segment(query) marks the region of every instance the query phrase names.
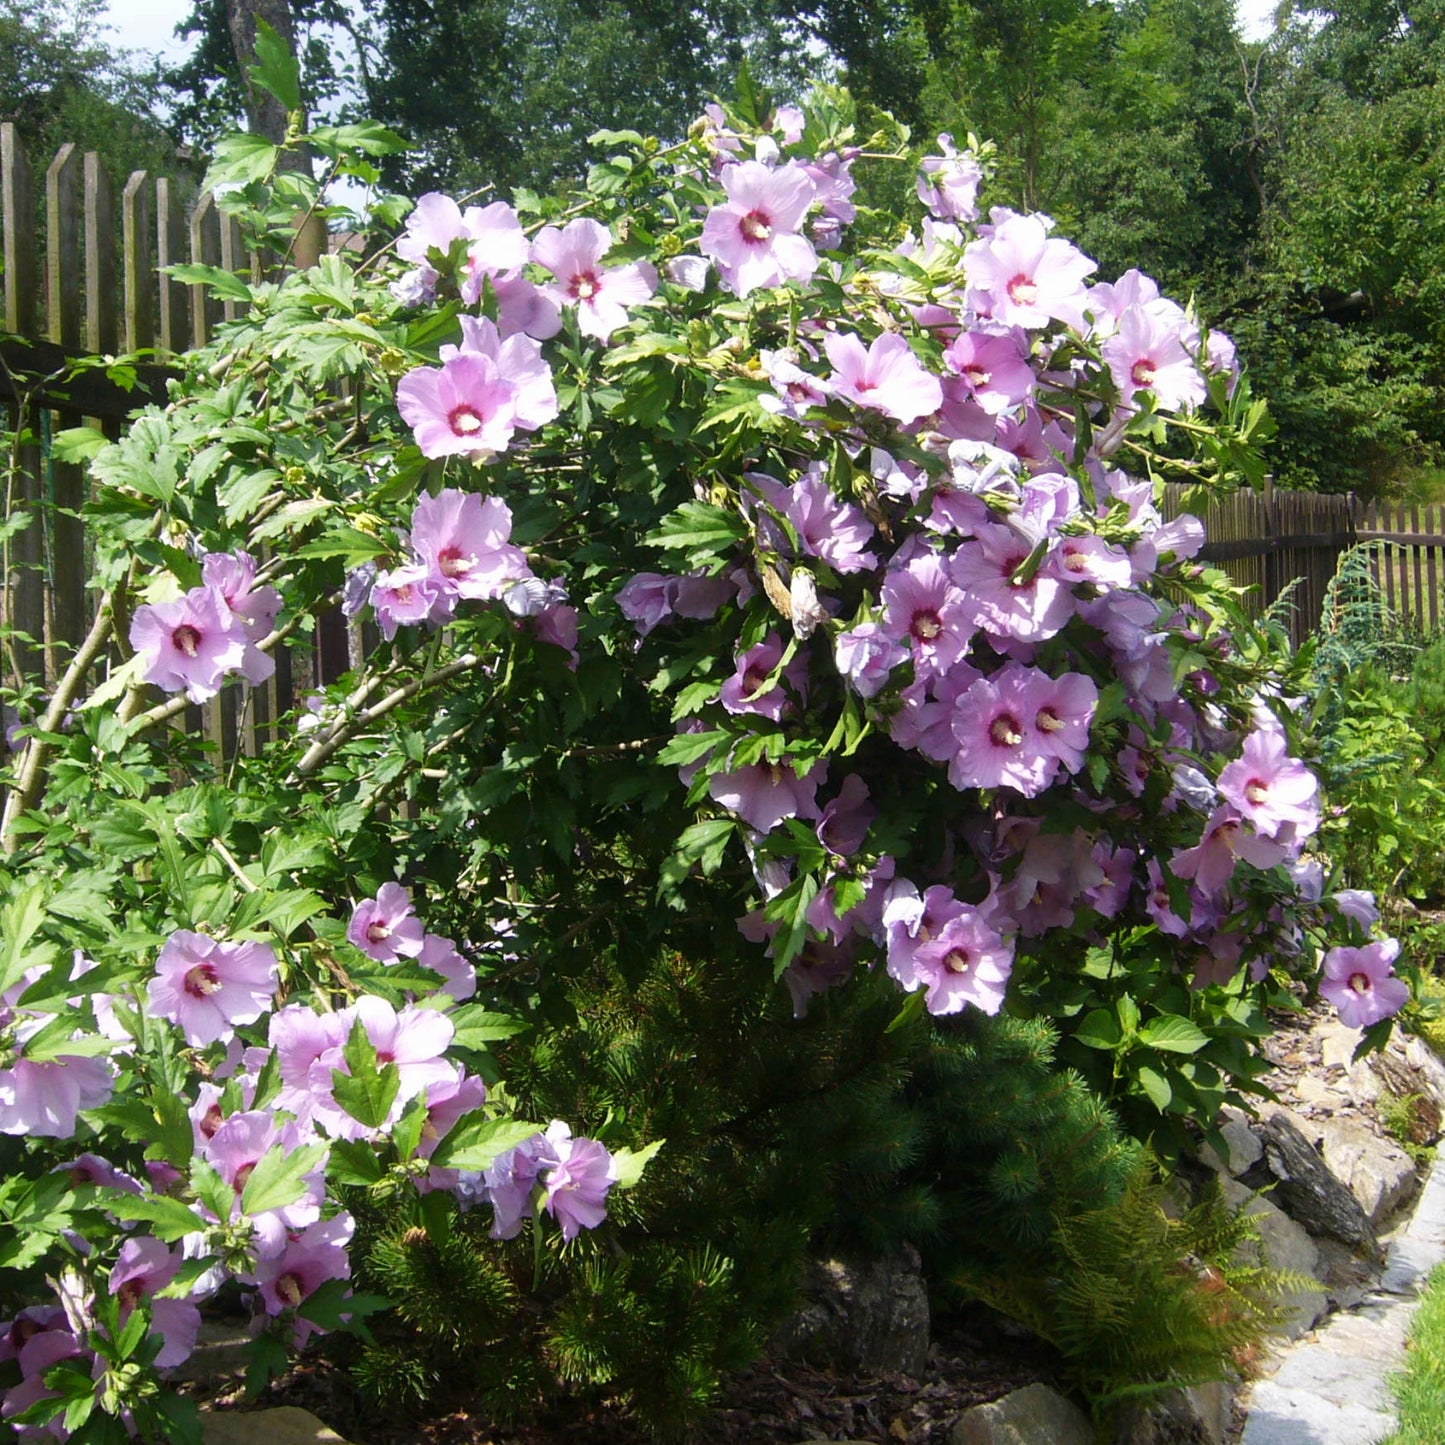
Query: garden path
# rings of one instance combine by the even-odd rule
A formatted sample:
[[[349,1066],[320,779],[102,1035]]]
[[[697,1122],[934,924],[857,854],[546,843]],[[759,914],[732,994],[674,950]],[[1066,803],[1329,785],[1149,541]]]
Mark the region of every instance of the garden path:
[[[1270,1377],[1257,1381],[1242,1402],[1248,1414],[1239,1445],[1376,1445],[1397,1427],[1388,1377],[1402,1367],[1409,1326],[1427,1277],[1436,1266],[1445,1263],[1445,1159],[1437,1156],[1407,1223],[1390,1239],[1384,1272],[1375,1287],[1353,1307],[1333,1315],[1321,1329],[1287,1347],[1277,1357],[1278,1367]]]

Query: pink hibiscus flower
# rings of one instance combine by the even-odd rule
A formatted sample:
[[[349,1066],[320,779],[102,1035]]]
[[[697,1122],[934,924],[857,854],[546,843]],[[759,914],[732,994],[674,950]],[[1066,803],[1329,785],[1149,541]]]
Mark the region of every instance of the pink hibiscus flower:
[[[533,241],[531,259],[557,277],[556,283],[545,288],[560,304],[576,306],[579,331],[604,342],[629,320],[627,308],[644,302],[654,294],[657,282],[656,270],[648,263],[633,263],[604,269],[599,262],[613,244],[607,228],[591,218],[576,218],[564,228],[545,227]]]
[[[716,263],[724,284],[740,298],[761,287],[777,286],[790,279],[807,282],[817,268],[818,258],[809,241],[798,232],[815,195],[814,181],[795,163],[772,169],[754,160],[728,165],[719,177],[729,201],[711,210],[705,220],[699,249]]]

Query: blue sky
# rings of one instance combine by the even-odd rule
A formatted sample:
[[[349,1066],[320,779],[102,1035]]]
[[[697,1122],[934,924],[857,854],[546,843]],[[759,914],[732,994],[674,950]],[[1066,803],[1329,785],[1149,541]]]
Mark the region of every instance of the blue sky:
[[[161,53],[166,59],[175,59],[184,54],[189,46],[171,38],[174,27],[192,10],[191,0],[109,0],[107,20],[112,30],[111,40],[120,48]]]

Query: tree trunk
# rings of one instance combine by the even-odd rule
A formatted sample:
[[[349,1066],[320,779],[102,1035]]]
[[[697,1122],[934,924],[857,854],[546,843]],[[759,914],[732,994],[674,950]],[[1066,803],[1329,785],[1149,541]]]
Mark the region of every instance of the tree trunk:
[[[280,102],[268,92],[251,84],[248,69],[256,60],[255,44],[258,20],[267,23],[295,54],[295,34],[289,0],[226,0],[227,21],[232,44],[246,86],[248,130],[279,146],[286,136],[287,115]]]
[[[225,0],[226,16],[233,49],[246,84],[248,130],[277,145],[285,143],[287,128],[287,114],[281,102],[269,92],[252,84],[249,77],[249,67],[257,61],[255,46],[258,20],[267,23],[295,55],[295,29],[289,0]],[[317,217],[304,218],[297,216],[297,239],[292,247],[292,257],[297,266],[304,268],[315,264],[326,247],[324,223]],[[302,147],[282,152],[279,169],[310,173],[311,163],[307,148]]]

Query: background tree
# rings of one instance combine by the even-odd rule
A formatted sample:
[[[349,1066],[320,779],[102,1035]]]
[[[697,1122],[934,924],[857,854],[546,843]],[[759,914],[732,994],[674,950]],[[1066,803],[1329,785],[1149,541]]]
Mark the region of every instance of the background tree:
[[[176,173],[177,148],[155,114],[159,92],[158,75],[139,66],[129,54],[115,51],[105,39],[103,0],[0,0],[0,120],[14,122],[34,162],[43,166],[66,141],[99,151],[117,179],[137,167]]]

